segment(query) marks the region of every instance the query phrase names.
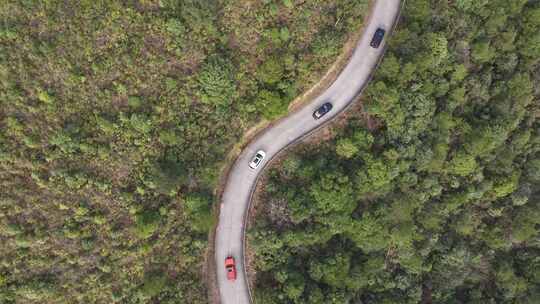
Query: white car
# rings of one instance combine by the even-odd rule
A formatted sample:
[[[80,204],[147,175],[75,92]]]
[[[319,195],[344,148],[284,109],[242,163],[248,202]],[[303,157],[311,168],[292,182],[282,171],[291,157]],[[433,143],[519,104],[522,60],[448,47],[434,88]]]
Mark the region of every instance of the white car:
[[[263,150],[259,150],[255,155],[252,160],[249,164],[250,168],[255,169],[257,168],[264,159],[266,155],[266,154]]]

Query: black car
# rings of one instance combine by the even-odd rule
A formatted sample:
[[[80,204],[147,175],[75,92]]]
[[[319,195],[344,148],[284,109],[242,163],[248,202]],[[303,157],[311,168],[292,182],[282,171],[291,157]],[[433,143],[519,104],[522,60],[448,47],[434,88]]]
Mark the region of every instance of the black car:
[[[320,118],[329,112],[332,108],[333,107],[331,103],[327,102],[326,102],[313,113],[313,115],[314,119],[318,119]]]
[[[375,32],[375,33],[370,43],[370,46],[374,48],[378,48],[380,45],[383,39],[385,34],[385,30],[381,28],[378,28]]]

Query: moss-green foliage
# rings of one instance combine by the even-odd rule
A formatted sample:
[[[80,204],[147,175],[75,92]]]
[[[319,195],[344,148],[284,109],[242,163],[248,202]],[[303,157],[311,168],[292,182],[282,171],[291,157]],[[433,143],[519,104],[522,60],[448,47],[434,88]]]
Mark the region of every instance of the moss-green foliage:
[[[145,239],[149,237],[157,230],[160,220],[160,214],[156,211],[146,210],[136,215],[136,233],[139,238]]]
[[[201,274],[208,233],[214,224],[212,195],[226,154],[245,130],[263,118],[273,118],[285,112],[290,101],[319,80],[341,49],[350,32],[359,30],[368,1],[347,0],[333,1],[215,1],[183,0],[31,1],[3,0],[0,8],[0,303],[202,303],[207,302]]]
[[[357,146],[354,144],[352,140],[348,139],[343,139],[339,141],[338,141],[336,145],[336,154],[344,158],[351,158],[356,154],[357,154],[359,150]]]
[[[204,233],[208,233],[215,223],[215,218],[211,211],[212,203],[212,197],[208,194],[192,194],[184,199],[184,207],[186,212],[190,218],[192,222],[192,228],[196,231]]]
[[[152,272],[152,273],[145,275],[144,281],[141,287],[141,291],[143,295],[147,298],[151,298],[156,296],[160,294],[165,287],[168,281],[167,274],[160,272]]]
[[[369,125],[358,117],[345,127],[337,129],[337,137],[328,143],[301,147],[280,168],[272,169],[257,221],[250,234],[257,270],[256,297],[265,297],[264,303],[536,303],[540,294],[539,282],[540,138],[539,106],[540,56],[536,51],[540,23],[538,19],[539,1],[468,0],[454,1],[407,0],[401,26],[389,41],[389,49],[372,83],[366,90],[365,109],[370,118]]]
[[[232,63],[221,57],[211,57],[204,64],[198,76],[198,81],[200,88],[201,95],[200,97],[202,102],[207,103],[214,104],[218,106],[230,106],[235,100],[235,95],[237,90],[233,72],[233,68]]]

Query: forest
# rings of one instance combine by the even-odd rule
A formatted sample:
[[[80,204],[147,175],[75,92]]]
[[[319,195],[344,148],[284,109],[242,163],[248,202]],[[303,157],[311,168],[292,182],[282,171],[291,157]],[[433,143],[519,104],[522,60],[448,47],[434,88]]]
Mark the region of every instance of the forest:
[[[257,304],[284,303],[361,303],[365,304],[396,303],[509,303],[529,304],[538,303],[540,294],[540,1],[508,0],[407,0],[398,28],[391,36],[383,62],[361,98],[363,111],[344,126],[335,125],[328,127],[333,136],[330,141],[313,140],[295,147],[269,170],[255,206],[256,217],[249,231],[249,248],[255,252],[252,261],[255,268],[254,294]]]
[[[270,120],[285,114],[290,101],[316,83],[341,52],[344,42],[358,33],[368,8],[368,0],[305,1],[295,0],[153,0],[69,1],[1,0],[0,9],[0,304],[125,303],[207,303],[204,267],[209,231],[214,225],[215,192],[227,153],[249,127],[264,119]]]

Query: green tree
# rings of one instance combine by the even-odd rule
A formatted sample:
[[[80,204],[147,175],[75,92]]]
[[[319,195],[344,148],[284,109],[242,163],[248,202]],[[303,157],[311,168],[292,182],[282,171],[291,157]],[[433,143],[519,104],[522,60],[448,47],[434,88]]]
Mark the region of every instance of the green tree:
[[[482,64],[492,60],[495,57],[496,53],[493,49],[488,41],[481,41],[474,43],[472,46],[472,58],[473,58],[475,62]]]
[[[502,263],[498,266],[495,274],[497,285],[504,293],[504,297],[507,299],[512,299],[516,297],[525,293],[527,289],[527,282],[525,278],[516,275],[512,266],[507,261],[502,261]]]
[[[353,222],[346,235],[355,243],[357,247],[368,253],[386,249],[390,244],[388,227],[385,226],[382,220],[370,214],[364,214],[361,220]]]
[[[427,38],[427,42],[431,53],[431,59],[435,67],[439,66],[442,62],[447,62],[448,54],[448,42],[444,34],[445,33],[430,33]]]
[[[355,156],[359,151],[358,147],[352,142],[352,140],[345,138],[346,139],[342,139],[338,140],[336,147],[336,154],[341,157],[346,158],[351,158]]]
[[[349,273],[351,266],[351,257],[342,253],[338,253],[334,255],[325,258],[321,261],[311,261],[309,265],[309,273],[311,278],[337,288],[349,285],[350,277]]]
[[[533,240],[535,236],[537,237],[540,232],[537,227],[538,224],[540,224],[540,213],[537,208],[533,207],[522,207],[516,212],[517,214],[512,223],[512,237],[514,242],[520,243]]]
[[[280,60],[276,57],[272,57],[267,60],[262,64],[257,72],[257,79],[266,84],[270,85],[274,85],[281,81],[283,77],[284,69],[282,64]]]
[[[264,90],[260,90],[256,98],[260,109],[264,118],[268,119],[272,119],[286,113],[288,104],[285,101],[280,95],[280,94],[274,91]]]
[[[368,156],[365,160],[365,169],[358,171],[356,179],[356,183],[360,192],[362,193],[375,192],[379,191],[389,184],[394,177],[395,177],[395,173],[393,172],[393,168],[389,166],[386,162],[381,159],[375,159]]]
[[[449,163],[447,169],[450,174],[455,174],[461,176],[467,176],[474,172],[478,165],[475,159],[475,157],[463,151],[459,151],[459,152],[455,154]]]
[[[216,223],[211,209],[212,198],[209,194],[196,193],[198,194],[193,194],[189,195],[184,199],[184,203],[183,205],[187,214],[192,217],[192,227],[195,231],[204,232],[208,232],[212,227]]]
[[[200,90],[200,98],[202,102],[219,106],[224,106],[231,105],[237,97],[236,86],[234,75],[234,69],[231,62],[221,57],[214,56],[209,58],[198,75],[197,78]]]
[[[160,294],[165,288],[167,284],[168,280],[167,275],[162,272],[155,271],[145,275],[144,281],[141,287],[141,290],[144,296],[148,298],[152,298]]]
[[[136,232],[138,237],[144,239],[148,238],[153,235],[158,228],[161,220],[159,212],[152,210],[144,210],[136,215]]]
[[[165,159],[149,164],[150,166],[147,175],[142,177],[144,184],[151,189],[155,190],[159,193],[166,195],[174,195],[176,192],[179,186],[185,182],[187,178],[186,170],[184,165],[166,155]]]
[[[352,183],[349,181],[348,177],[338,173],[326,174],[316,183],[310,187],[309,192],[314,200],[314,206],[317,210],[317,214],[322,215],[337,211],[342,213],[349,214],[352,212],[355,207],[355,201],[352,199],[353,195]]]

